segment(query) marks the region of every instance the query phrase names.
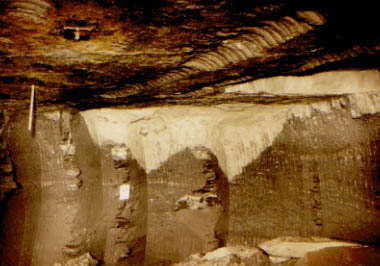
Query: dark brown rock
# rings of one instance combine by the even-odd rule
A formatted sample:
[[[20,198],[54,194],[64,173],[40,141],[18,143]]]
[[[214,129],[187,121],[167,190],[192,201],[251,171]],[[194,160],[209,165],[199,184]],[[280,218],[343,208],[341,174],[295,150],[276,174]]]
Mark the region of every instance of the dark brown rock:
[[[298,261],[294,266],[320,266],[324,265],[339,266],[348,265],[352,266],[354,265],[373,266],[380,265],[380,250],[375,248],[367,247],[334,247],[330,248],[326,248],[319,251],[309,253],[303,258]]]

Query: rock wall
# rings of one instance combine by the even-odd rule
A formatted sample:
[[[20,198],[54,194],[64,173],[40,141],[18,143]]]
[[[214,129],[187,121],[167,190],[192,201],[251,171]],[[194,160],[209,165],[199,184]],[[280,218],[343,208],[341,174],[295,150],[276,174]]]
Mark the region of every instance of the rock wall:
[[[12,132],[9,142],[9,147],[12,152],[12,159],[14,163],[16,176],[21,189],[7,201],[4,207],[4,216],[3,223],[5,229],[2,236],[2,261],[4,265],[32,265],[32,255],[37,247],[36,242],[37,236],[40,231],[40,224],[42,197],[42,181],[43,163],[40,156],[42,148],[27,129],[27,118],[20,115],[12,124]],[[42,126],[40,122],[36,124],[37,129]]]
[[[352,119],[350,111],[340,110],[326,115],[316,112],[308,119],[292,119],[285,125],[283,130],[271,147],[267,149],[242,172],[230,185],[229,245],[255,245],[261,241],[283,235],[302,236],[314,235],[376,243],[380,240],[379,230],[380,226],[379,198],[380,186],[379,171],[380,117],[376,116],[357,119]]]
[[[85,195],[81,189],[82,181],[78,177],[80,173],[75,156],[75,147],[72,142],[71,124],[71,116],[69,112],[56,111],[56,112],[36,115],[32,133],[27,130],[27,118],[26,114],[21,113],[12,121],[9,146],[14,164],[15,172],[19,186],[17,193],[8,199],[4,208],[4,217],[3,222],[5,227],[2,246],[4,247],[2,257],[3,265],[51,265],[58,261],[64,260],[69,256],[75,255],[77,251],[73,249],[74,243],[77,239],[75,227],[78,222],[77,217]]]

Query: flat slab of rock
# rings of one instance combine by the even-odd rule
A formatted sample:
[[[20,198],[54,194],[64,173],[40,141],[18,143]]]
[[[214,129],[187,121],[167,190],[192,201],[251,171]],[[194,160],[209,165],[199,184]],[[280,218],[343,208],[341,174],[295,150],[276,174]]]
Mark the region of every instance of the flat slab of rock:
[[[294,266],[322,266],[327,265],[331,266],[352,265],[369,266],[373,266],[380,265],[380,249],[377,249],[368,247],[359,247],[335,247],[327,248],[313,252],[308,253],[305,257],[299,260]]]
[[[327,238],[312,237],[308,238],[294,237],[282,237],[271,240],[263,242],[258,247],[265,251],[268,255],[279,257],[300,258],[304,257],[308,252],[312,252],[320,250],[325,248],[332,247],[344,247],[348,246],[351,247],[360,245],[353,243],[349,242],[339,241]]]

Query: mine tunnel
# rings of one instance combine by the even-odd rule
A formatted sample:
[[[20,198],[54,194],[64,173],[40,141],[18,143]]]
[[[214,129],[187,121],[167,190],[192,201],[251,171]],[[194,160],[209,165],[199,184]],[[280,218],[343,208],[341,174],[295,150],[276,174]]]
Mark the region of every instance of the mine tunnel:
[[[249,265],[256,266],[303,266],[380,265],[380,73],[379,62],[380,38],[374,4],[369,1],[350,4],[337,8],[324,1],[240,0],[232,2],[217,0],[100,1],[96,0],[0,0],[0,266],[139,266]]]

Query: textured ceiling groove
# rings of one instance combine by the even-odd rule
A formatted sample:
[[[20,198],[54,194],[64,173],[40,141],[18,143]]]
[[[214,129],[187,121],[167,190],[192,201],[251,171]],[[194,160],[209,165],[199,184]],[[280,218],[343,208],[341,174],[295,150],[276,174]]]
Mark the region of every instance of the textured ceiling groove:
[[[213,71],[247,60],[255,56],[255,52],[258,53],[263,50],[277,46],[293,38],[312,30],[313,28],[305,23],[297,21],[288,17],[284,17],[278,21],[274,21],[271,25],[265,25],[261,27],[256,27],[252,29],[252,33],[242,35],[236,38],[224,40],[222,45],[218,47],[213,51],[204,53],[184,63],[183,66],[193,69],[195,74],[198,71]],[[145,89],[157,87],[159,84],[172,82],[181,78],[185,78],[185,76],[175,76],[170,73],[164,75],[160,81],[160,79],[147,82]],[[289,29],[286,34],[280,34],[280,28],[285,26]],[[250,41],[242,43],[239,39],[245,39]],[[258,44],[256,40],[261,40],[260,45]]]
[[[286,17],[281,20],[273,22],[273,25],[286,25],[289,30],[290,35],[280,35],[277,30],[273,29],[274,26],[270,27],[268,26],[256,27],[252,29],[250,34],[244,34],[235,39],[231,39],[226,42],[216,49],[221,52],[219,53],[224,55],[229,63],[235,64],[254,56],[248,51],[255,51],[258,53],[265,49],[271,48],[279,45],[299,35],[304,34],[313,29],[312,27],[302,22],[297,21],[288,17]],[[212,71],[226,66],[227,64],[222,62],[224,60],[218,60],[219,54],[211,53],[202,54],[199,56],[185,63],[184,66],[196,68],[203,71]],[[240,45],[241,43],[238,39],[245,39],[249,41],[244,43],[244,45]],[[282,21],[284,21],[291,22],[287,24]],[[210,63],[215,61],[215,64]],[[258,40],[260,44],[255,41]]]
[[[378,68],[377,60],[379,52],[380,35],[377,29],[377,10],[372,2],[368,1],[352,4],[346,3],[344,7],[336,8],[327,1],[307,1],[257,0],[232,2],[220,0],[200,0],[194,1],[158,0],[153,3],[147,0],[122,1],[118,0],[0,0],[0,94],[2,99],[0,107],[15,106],[22,109],[27,107],[31,85],[37,85],[37,103],[41,105],[49,104],[67,104],[73,107],[103,106],[135,103],[141,100],[177,101],[178,94],[198,102],[197,97],[211,96],[210,91],[201,88],[216,88],[225,83],[231,83],[284,74],[301,74],[339,68]],[[220,96],[227,101],[226,95]]]
[[[47,2],[43,1],[35,1],[29,0],[31,1],[20,0],[22,1],[16,1],[11,3],[8,8],[8,16],[12,17],[17,20],[21,18],[26,23],[30,22],[40,24],[46,24],[48,19],[48,13],[51,6]]]

